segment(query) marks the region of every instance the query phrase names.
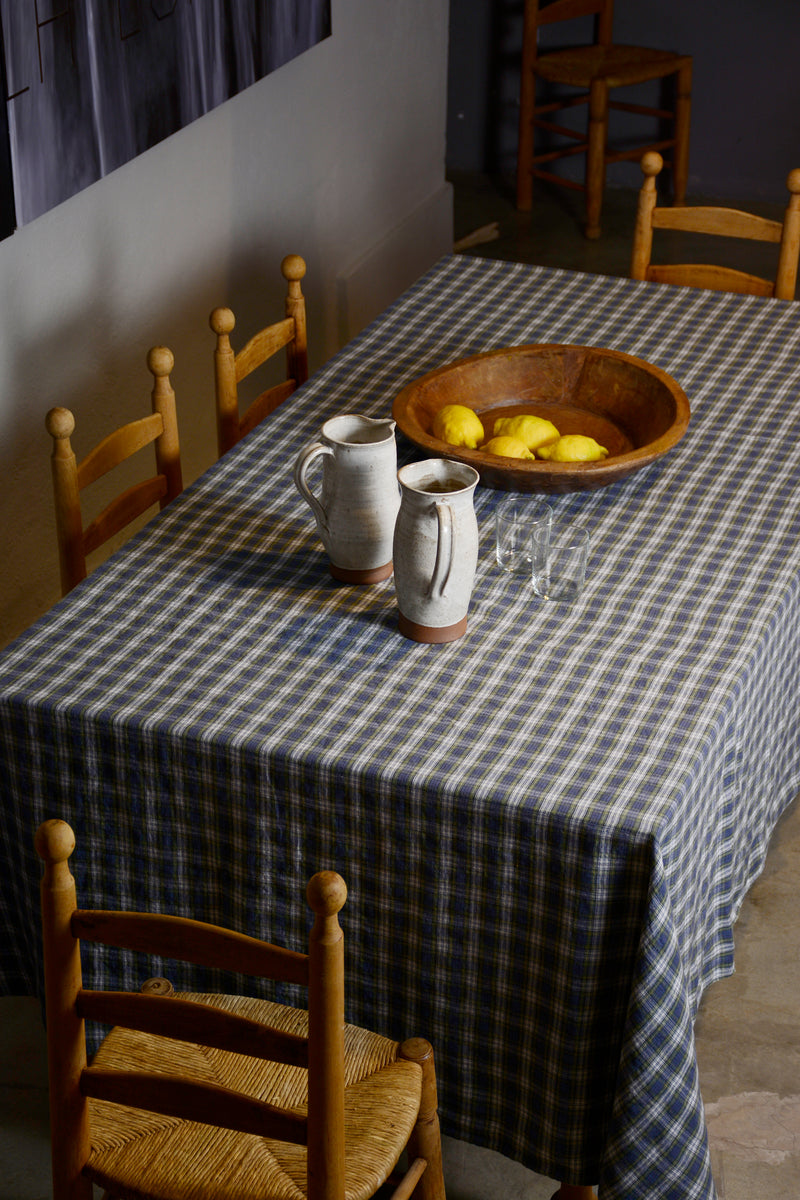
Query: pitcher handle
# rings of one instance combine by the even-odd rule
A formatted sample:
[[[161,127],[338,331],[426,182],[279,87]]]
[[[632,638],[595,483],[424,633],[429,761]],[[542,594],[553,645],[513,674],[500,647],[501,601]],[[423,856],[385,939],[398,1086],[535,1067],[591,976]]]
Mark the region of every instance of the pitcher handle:
[[[453,532],[454,520],[452,506],[446,501],[437,501],[435,505],[438,525],[438,534],[436,558],[433,573],[428,591],[429,598],[438,599],[442,598],[445,594],[453,563],[454,551],[454,543]]]
[[[334,457],[334,450],[329,446],[320,442],[314,442],[307,445],[299,454],[295,462],[293,476],[296,487],[311,508],[320,531],[327,531],[327,515],[321,503],[311,490],[308,480],[308,473],[315,461],[322,456]]]

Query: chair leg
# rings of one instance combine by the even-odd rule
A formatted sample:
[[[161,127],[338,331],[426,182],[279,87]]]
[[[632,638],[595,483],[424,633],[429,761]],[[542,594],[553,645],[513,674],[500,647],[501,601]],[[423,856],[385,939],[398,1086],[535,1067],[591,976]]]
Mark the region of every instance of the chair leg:
[[[422,1097],[417,1122],[408,1144],[409,1161],[418,1158],[424,1158],[428,1165],[413,1194],[417,1200],[446,1200],[442,1167],[441,1141],[437,1108],[438,1106],[433,1051],[430,1043],[420,1038],[412,1038],[401,1044],[400,1053],[402,1057],[418,1063],[422,1069]]]
[[[534,128],[533,119],[536,102],[536,79],[534,70],[537,42],[535,5],[525,3],[524,8],[519,103],[516,196],[517,208],[521,211],[530,211],[533,203],[533,181],[532,172],[534,149]]]
[[[690,63],[678,70],[676,82],[676,90],[673,165],[672,181],[673,185],[673,206],[684,206],[688,182],[690,121],[691,108],[692,68]]]
[[[590,91],[589,108],[588,148],[587,152],[585,185],[586,195],[586,237],[592,239],[599,238],[601,231],[600,223],[605,183],[605,160],[608,120],[608,88],[603,80],[593,81]]]

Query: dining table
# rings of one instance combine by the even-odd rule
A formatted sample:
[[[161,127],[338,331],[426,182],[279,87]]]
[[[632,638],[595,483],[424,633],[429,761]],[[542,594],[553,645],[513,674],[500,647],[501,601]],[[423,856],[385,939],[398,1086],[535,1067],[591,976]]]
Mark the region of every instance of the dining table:
[[[712,1200],[714,1187],[692,1029],[704,989],[734,970],[734,927],[743,898],[763,867],[771,833],[800,785],[800,304],[454,254],[443,258],[326,363],[293,396],[0,654],[1,921],[3,993],[42,994],[36,829],[43,818],[64,817],[77,833],[72,865],[82,906],[176,911],[302,949],[308,937],[304,884],[317,869],[336,869],[345,879],[347,1019],[395,1037],[427,1036],[435,1049],[442,1130],[447,1135],[497,1151],[557,1180],[597,1186],[601,1200]],[[682,440],[644,469],[601,488],[551,495],[554,515],[589,531],[590,549],[584,593],[570,604],[539,599],[526,575],[504,572],[495,560],[493,516],[504,490],[479,484],[473,498],[481,540],[465,635],[446,644],[421,644],[400,634],[393,578],[360,586],[334,580],[310,510],[293,484],[293,462],[329,417],[343,412],[388,418],[399,391],[422,374],[468,355],[540,343],[602,347],[634,355],[670,374],[690,400],[691,420]],[[135,957],[86,946],[83,973],[92,985],[138,988],[144,976]],[[397,429],[398,462],[414,462],[423,452]],[[192,420],[192,399],[178,392],[178,419]],[[206,985],[189,966],[178,986]]]

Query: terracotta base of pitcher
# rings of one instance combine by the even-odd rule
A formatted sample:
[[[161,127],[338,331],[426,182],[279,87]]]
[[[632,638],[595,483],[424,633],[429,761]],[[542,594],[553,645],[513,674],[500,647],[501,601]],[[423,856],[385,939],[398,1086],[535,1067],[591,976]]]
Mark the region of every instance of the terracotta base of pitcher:
[[[332,563],[329,564],[330,573],[337,581],[353,584],[369,584],[379,582],[390,577],[393,572],[393,564],[391,561],[377,568],[353,570],[339,567]]]
[[[406,618],[401,612],[399,616],[398,627],[401,634],[409,639],[426,644],[441,644],[453,641],[463,636],[467,628],[467,616],[457,623],[443,627],[434,627],[418,624]]]

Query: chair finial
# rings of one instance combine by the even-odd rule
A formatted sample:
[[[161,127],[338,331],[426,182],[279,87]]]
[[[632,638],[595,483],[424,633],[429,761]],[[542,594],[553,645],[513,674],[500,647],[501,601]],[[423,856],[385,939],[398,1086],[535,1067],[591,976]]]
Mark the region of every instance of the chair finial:
[[[322,871],[315,874],[310,880],[306,889],[306,895],[309,905],[316,914],[325,917],[333,916],[341,910],[347,900],[347,888],[345,882],[338,873],[331,871]]]
[[[788,190],[793,194],[800,194],[800,168],[796,168],[789,172],[786,185]]]
[[[281,272],[286,280],[292,282],[298,282],[303,279],[306,273],[306,264],[304,260],[301,256],[294,254],[289,254],[282,259],[281,268]]]
[[[657,151],[648,151],[643,156],[640,163],[642,171],[647,177],[658,175],[664,166],[662,157]]]
[[[70,437],[75,427],[75,418],[71,411],[66,408],[58,406],[48,411],[45,420],[47,432],[54,438],[62,439]]]
[[[233,330],[235,326],[235,318],[232,310],[226,307],[217,307],[211,313],[209,319],[209,323],[213,332],[217,334],[230,334]]]
[[[174,356],[171,350],[164,346],[155,346],[150,349],[147,356],[147,364],[151,373],[157,377],[168,376],[174,367]]]
[[[76,840],[73,830],[65,821],[58,819],[50,819],[40,825],[35,836],[35,848],[40,857],[48,864],[58,864],[68,860],[75,848]]]

